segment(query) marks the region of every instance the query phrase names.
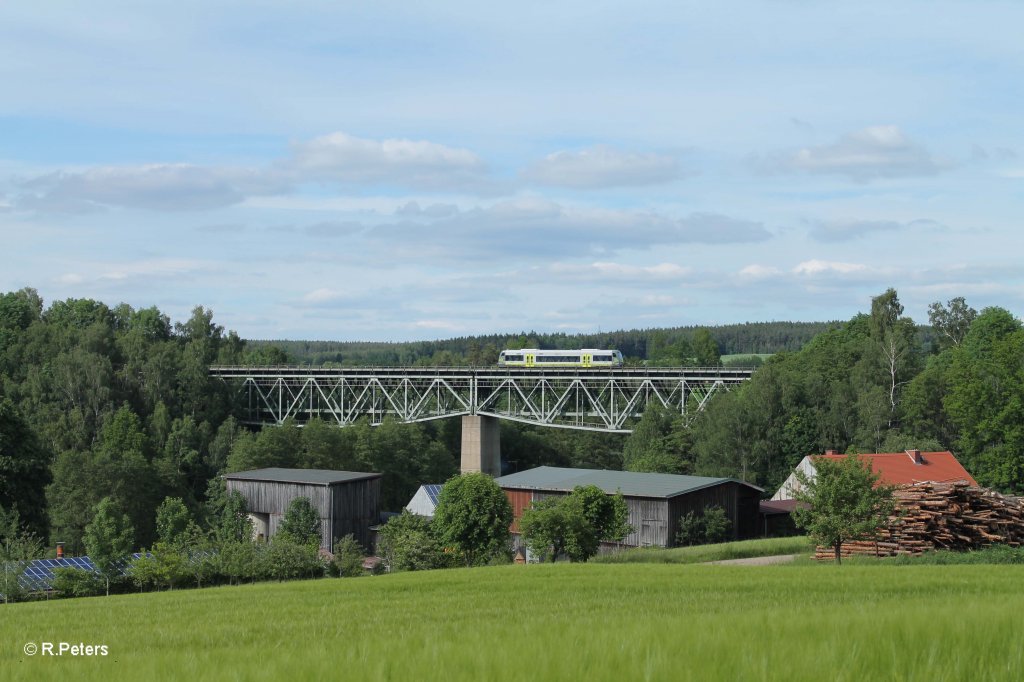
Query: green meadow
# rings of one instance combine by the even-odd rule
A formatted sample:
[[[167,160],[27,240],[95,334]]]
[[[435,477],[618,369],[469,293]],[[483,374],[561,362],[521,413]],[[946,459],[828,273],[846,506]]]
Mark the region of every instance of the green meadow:
[[[815,545],[806,535],[792,537],[759,539],[667,549],[653,547],[627,550],[595,557],[591,561],[595,563],[667,563],[688,564],[776,555],[813,554]]]
[[[661,564],[557,564],[468,569],[62,600],[0,606],[0,677],[7,680],[71,679],[382,680],[922,680],[1018,679],[1024,669],[1024,590],[1024,567],[1009,565],[914,566],[874,565],[830,565],[722,566]],[[25,642],[62,642],[107,645],[107,657],[25,656]]]

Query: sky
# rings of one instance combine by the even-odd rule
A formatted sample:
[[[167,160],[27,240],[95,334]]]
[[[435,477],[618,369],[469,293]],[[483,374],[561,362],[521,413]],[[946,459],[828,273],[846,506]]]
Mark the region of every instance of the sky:
[[[98,1],[0,4],[0,292],[35,287],[47,303],[71,297],[158,308],[182,322],[198,304],[213,310],[216,322],[250,339],[411,340],[530,330],[565,333],[753,321],[849,319],[891,286],[917,322],[927,322],[927,304],[963,296],[972,307],[1003,306],[1019,317],[1024,309],[1024,116],[1024,2],[765,0],[761,2],[451,2],[217,2],[133,3]]]

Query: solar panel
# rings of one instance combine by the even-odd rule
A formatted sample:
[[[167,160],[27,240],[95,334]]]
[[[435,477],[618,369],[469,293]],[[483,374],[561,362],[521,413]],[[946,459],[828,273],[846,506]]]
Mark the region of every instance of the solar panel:
[[[24,588],[32,591],[45,590],[51,590],[54,577],[54,570],[60,568],[73,568],[96,573],[96,568],[89,557],[85,556],[79,557],[68,557],[57,559],[37,559],[25,563],[25,569],[20,577],[19,582]],[[126,574],[132,560],[142,557],[143,553],[133,553],[130,558],[117,562],[116,566],[122,575]],[[212,551],[195,552],[194,557],[204,557],[216,554]]]
[[[431,502],[436,506],[438,502],[441,489],[443,485],[433,484],[426,484],[424,488]]]

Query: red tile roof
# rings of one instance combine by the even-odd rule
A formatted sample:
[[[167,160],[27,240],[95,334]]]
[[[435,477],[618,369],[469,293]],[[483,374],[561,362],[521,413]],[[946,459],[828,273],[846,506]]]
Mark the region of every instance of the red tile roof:
[[[979,485],[949,451],[941,452],[919,452],[921,463],[915,462],[914,451],[895,453],[860,454],[858,456],[869,461],[874,472],[881,474],[881,482],[893,485],[905,485],[924,481],[947,482],[965,480],[972,486]],[[813,458],[842,459],[847,455],[825,454]]]

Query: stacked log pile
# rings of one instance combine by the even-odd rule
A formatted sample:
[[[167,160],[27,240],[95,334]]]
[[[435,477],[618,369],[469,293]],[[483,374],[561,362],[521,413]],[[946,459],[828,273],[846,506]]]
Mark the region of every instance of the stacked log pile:
[[[1021,498],[1008,497],[984,488],[969,486],[966,482],[948,483],[925,482],[899,488],[895,492],[896,510],[885,527],[879,530],[875,538],[844,543],[841,550],[841,556],[865,555],[885,557],[900,554],[918,555],[927,550],[944,549],[964,551],[995,544],[1018,546],[1024,544],[1024,505]],[[834,560],[834,548],[819,546],[816,551],[816,559]]]

